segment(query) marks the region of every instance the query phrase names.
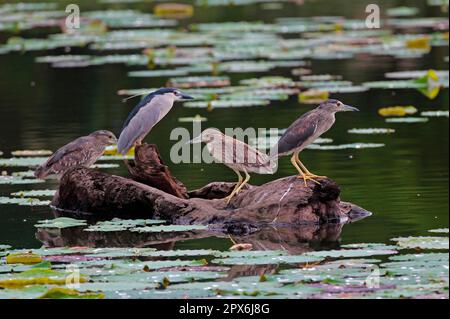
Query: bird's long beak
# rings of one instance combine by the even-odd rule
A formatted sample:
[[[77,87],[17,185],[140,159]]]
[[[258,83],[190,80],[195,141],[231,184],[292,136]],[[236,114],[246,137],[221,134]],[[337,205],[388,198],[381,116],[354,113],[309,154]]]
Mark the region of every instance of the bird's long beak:
[[[359,111],[359,109],[355,107],[347,105],[344,104],[343,107],[343,111]]]
[[[194,99],[193,97],[186,94],[182,93],[180,96],[182,100],[190,100]]]
[[[200,134],[199,136],[198,136],[193,139],[187,142],[190,144],[195,144],[200,143],[202,142],[202,138]]]

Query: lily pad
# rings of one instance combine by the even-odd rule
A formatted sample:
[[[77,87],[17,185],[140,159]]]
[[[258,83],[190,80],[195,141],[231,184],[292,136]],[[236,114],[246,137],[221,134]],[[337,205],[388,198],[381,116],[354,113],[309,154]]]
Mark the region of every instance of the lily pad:
[[[38,221],[38,224],[33,225],[37,228],[55,228],[60,229],[74,227],[86,226],[87,225],[86,221],[65,217],[54,218],[56,219],[46,220],[44,220]]]
[[[11,196],[24,198],[25,197],[52,197],[56,194],[56,190],[53,190],[47,189],[45,190],[38,190],[22,191],[11,193]]]
[[[29,157],[27,156],[33,157],[38,156],[36,157],[43,156],[49,156],[53,154],[53,152],[49,150],[17,150],[11,152],[13,156],[22,157]]]
[[[429,232],[436,233],[447,233],[447,234],[449,233],[449,229],[447,228],[438,228],[440,229],[435,229],[429,230]]]
[[[348,130],[348,133],[353,134],[388,134],[395,133],[395,129],[385,128],[356,128]]]
[[[388,118],[385,120],[387,124],[388,123],[423,123],[428,122],[429,119],[425,117],[422,118],[418,117],[406,117],[404,118]]]
[[[345,258],[352,257],[350,258],[357,257],[364,257],[382,255],[388,255],[397,254],[397,250],[387,249],[375,249],[368,247],[369,248],[351,249],[332,250],[328,251],[319,251],[307,253],[307,255],[311,256],[322,257],[322,258],[327,257],[347,257]]]
[[[307,147],[307,148],[317,150],[333,150],[352,149],[359,149],[374,148],[378,148],[386,146],[384,145],[386,144],[378,143],[351,143],[353,144],[332,145],[324,145],[312,144]]]
[[[99,222],[94,225],[89,226],[88,228],[84,229],[84,231],[95,232],[104,232],[119,231],[123,231],[140,226],[144,227],[150,225],[162,224],[166,221],[156,220],[146,220],[142,219],[130,220],[124,220],[115,218],[111,220]]]
[[[448,110],[446,111],[425,111],[420,113],[421,116],[428,117],[449,117],[449,112]]]
[[[53,287],[43,294],[37,298],[40,299],[102,299],[105,297],[103,293],[96,293],[88,291],[86,292],[81,292],[77,290],[73,289],[63,288],[57,287]],[[83,287],[84,287],[90,284],[84,284]]]
[[[432,237],[420,236],[418,237],[405,237],[393,238],[392,240],[397,242],[398,245],[403,248],[407,248],[430,249],[449,249],[449,241],[448,237]]]
[[[151,226],[141,227],[131,228],[130,231],[134,232],[145,233],[149,233],[170,232],[183,232],[188,231],[207,230],[208,228],[207,226],[199,225],[168,225],[166,226]]]
[[[46,206],[50,205],[50,201],[45,201],[35,198],[18,198],[0,197],[0,205],[3,204],[15,204],[21,206]]]

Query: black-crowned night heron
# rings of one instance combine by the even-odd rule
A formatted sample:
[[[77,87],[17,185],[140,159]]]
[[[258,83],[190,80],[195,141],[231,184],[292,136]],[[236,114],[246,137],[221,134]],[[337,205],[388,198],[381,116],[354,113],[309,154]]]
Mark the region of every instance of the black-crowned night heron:
[[[356,108],[344,104],[338,100],[330,99],[321,104],[316,108],[306,113],[296,120],[285,132],[280,139],[272,152],[276,156],[292,155],[291,162],[298,172],[300,178],[304,179],[305,187],[308,180],[318,183],[314,178],[318,178],[323,177],[311,173],[302,163],[299,158],[299,153],[305,148],[313,142],[320,136],[331,128],[335,121],[335,113],[345,111],[360,111]]]
[[[117,140],[115,136],[112,132],[105,130],[100,130],[94,132],[87,136],[80,137],[58,149],[57,151],[35,170],[35,176],[38,178],[44,178],[50,175],[55,175],[59,177],[70,168],[80,166],[85,167],[89,167],[95,163],[99,157],[101,157],[104,152],[106,146],[116,144]]]
[[[273,174],[276,167],[276,163],[271,161],[268,156],[245,143],[224,134],[217,129],[209,128],[202,132],[199,136],[190,141],[192,143],[198,143],[202,142],[206,143],[207,148],[212,157],[218,162],[222,163],[233,170],[238,175],[238,182],[230,195],[226,199],[228,204],[234,195],[238,194],[243,187],[250,179],[249,171],[260,174]],[[241,176],[240,172],[245,173],[245,179]]]
[[[123,154],[127,153],[129,149],[136,145],[140,145],[145,137],[158,122],[170,111],[173,106],[174,102],[178,100],[193,99],[192,97],[182,93],[178,90],[173,88],[163,88],[149,94],[142,99],[129,115],[124,124],[118,141],[118,151]]]

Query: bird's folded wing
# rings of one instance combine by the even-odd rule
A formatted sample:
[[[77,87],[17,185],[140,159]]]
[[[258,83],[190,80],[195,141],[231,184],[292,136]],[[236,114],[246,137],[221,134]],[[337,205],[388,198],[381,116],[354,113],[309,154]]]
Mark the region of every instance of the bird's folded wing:
[[[49,167],[59,162],[64,158],[68,162],[66,163],[71,163],[79,161],[87,155],[83,151],[89,151],[89,144],[91,143],[87,137],[81,137],[69,143],[62,147],[58,150],[49,158],[45,164],[46,167]]]
[[[277,153],[280,154],[286,153],[305,146],[314,136],[316,132],[317,128],[316,114],[308,113],[310,114],[306,114],[293,123],[286,131],[282,136],[276,145],[276,149],[272,150],[273,154]]]

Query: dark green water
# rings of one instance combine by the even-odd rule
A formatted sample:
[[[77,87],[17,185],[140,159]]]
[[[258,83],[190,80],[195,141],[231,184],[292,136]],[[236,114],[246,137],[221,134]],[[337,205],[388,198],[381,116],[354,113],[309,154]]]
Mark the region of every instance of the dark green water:
[[[428,123],[406,124],[387,123],[376,113],[379,107],[394,105],[414,105],[421,111],[448,109],[448,89],[442,91],[436,99],[431,101],[416,90],[372,90],[363,93],[337,94],[332,96],[361,109],[359,114],[339,114],[335,126],[322,137],[331,137],[336,144],[359,142],[384,143],[386,147],[371,149],[328,151],[306,150],[301,158],[311,171],[334,178],[342,186],[342,199],[353,202],[373,212],[373,216],[344,227],[341,237],[341,243],[366,242],[387,242],[395,236],[424,235],[429,229],[448,227],[448,199],[449,131],[448,118],[430,118]],[[109,129],[118,133],[123,121],[136,102],[132,100],[124,104],[116,94],[119,89],[163,86],[167,78],[149,79],[136,79],[125,76],[131,69],[124,66],[110,65],[80,69],[54,69],[47,65],[33,62],[36,56],[64,54],[61,49],[49,52],[0,55],[0,150],[7,156],[15,149],[56,149],[76,137],[100,129]],[[169,162],[169,151],[174,142],[168,139],[172,127],[179,126],[177,118],[199,114],[208,118],[207,125],[220,128],[231,127],[286,127],[303,113],[310,109],[312,105],[299,105],[295,98],[282,102],[274,102],[268,107],[217,109],[212,112],[188,109],[178,105],[152,132],[147,141],[156,143],[173,173],[191,189],[216,180],[234,181],[235,175],[230,169],[218,164],[188,164],[174,165]],[[385,72],[433,68],[443,70],[449,67],[443,58],[449,54],[447,48],[435,48],[425,58],[396,60],[392,58],[359,56],[351,60],[311,61],[314,74],[339,74],[356,83],[383,79]],[[288,5],[282,10],[264,11],[257,5],[232,8],[211,8],[197,9],[194,17],[186,22],[258,20],[271,21],[277,16],[341,15],[349,18],[364,18],[364,6],[371,1],[313,1],[299,7]],[[5,205],[0,207],[0,243],[9,244],[15,247],[38,247],[41,243],[36,240],[34,224],[38,220],[52,217],[51,210]],[[286,157],[281,161],[279,170],[275,176],[253,176],[251,183],[258,184],[295,173]],[[390,135],[362,135],[348,134],[347,129],[353,128],[394,127],[396,132]],[[209,240],[186,242],[181,245],[203,248],[228,248],[229,242],[223,239]],[[415,5],[421,8],[421,16],[441,15],[438,9],[425,6],[425,1],[416,1]],[[0,196],[32,187],[22,185],[12,186],[1,185]],[[408,1],[379,1],[383,7],[412,4]],[[254,77],[262,74],[231,75],[233,85],[240,79]],[[89,1],[80,1],[82,10],[97,7]],[[128,6],[150,12],[152,4]],[[44,184],[38,184],[38,188],[56,188],[55,181]],[[45,32],[25,32],[26,36],[45,36]],[[125,175],[127,171],[123,167],[109,172]],[[270,74],[289,75],[289,70],[284,69]],[[0,43],[4,42],[10,35],[0,33]],[[71,53],[88,53],[84,50],[75,49]],[[191,124],[181,124],[189,129]]]

